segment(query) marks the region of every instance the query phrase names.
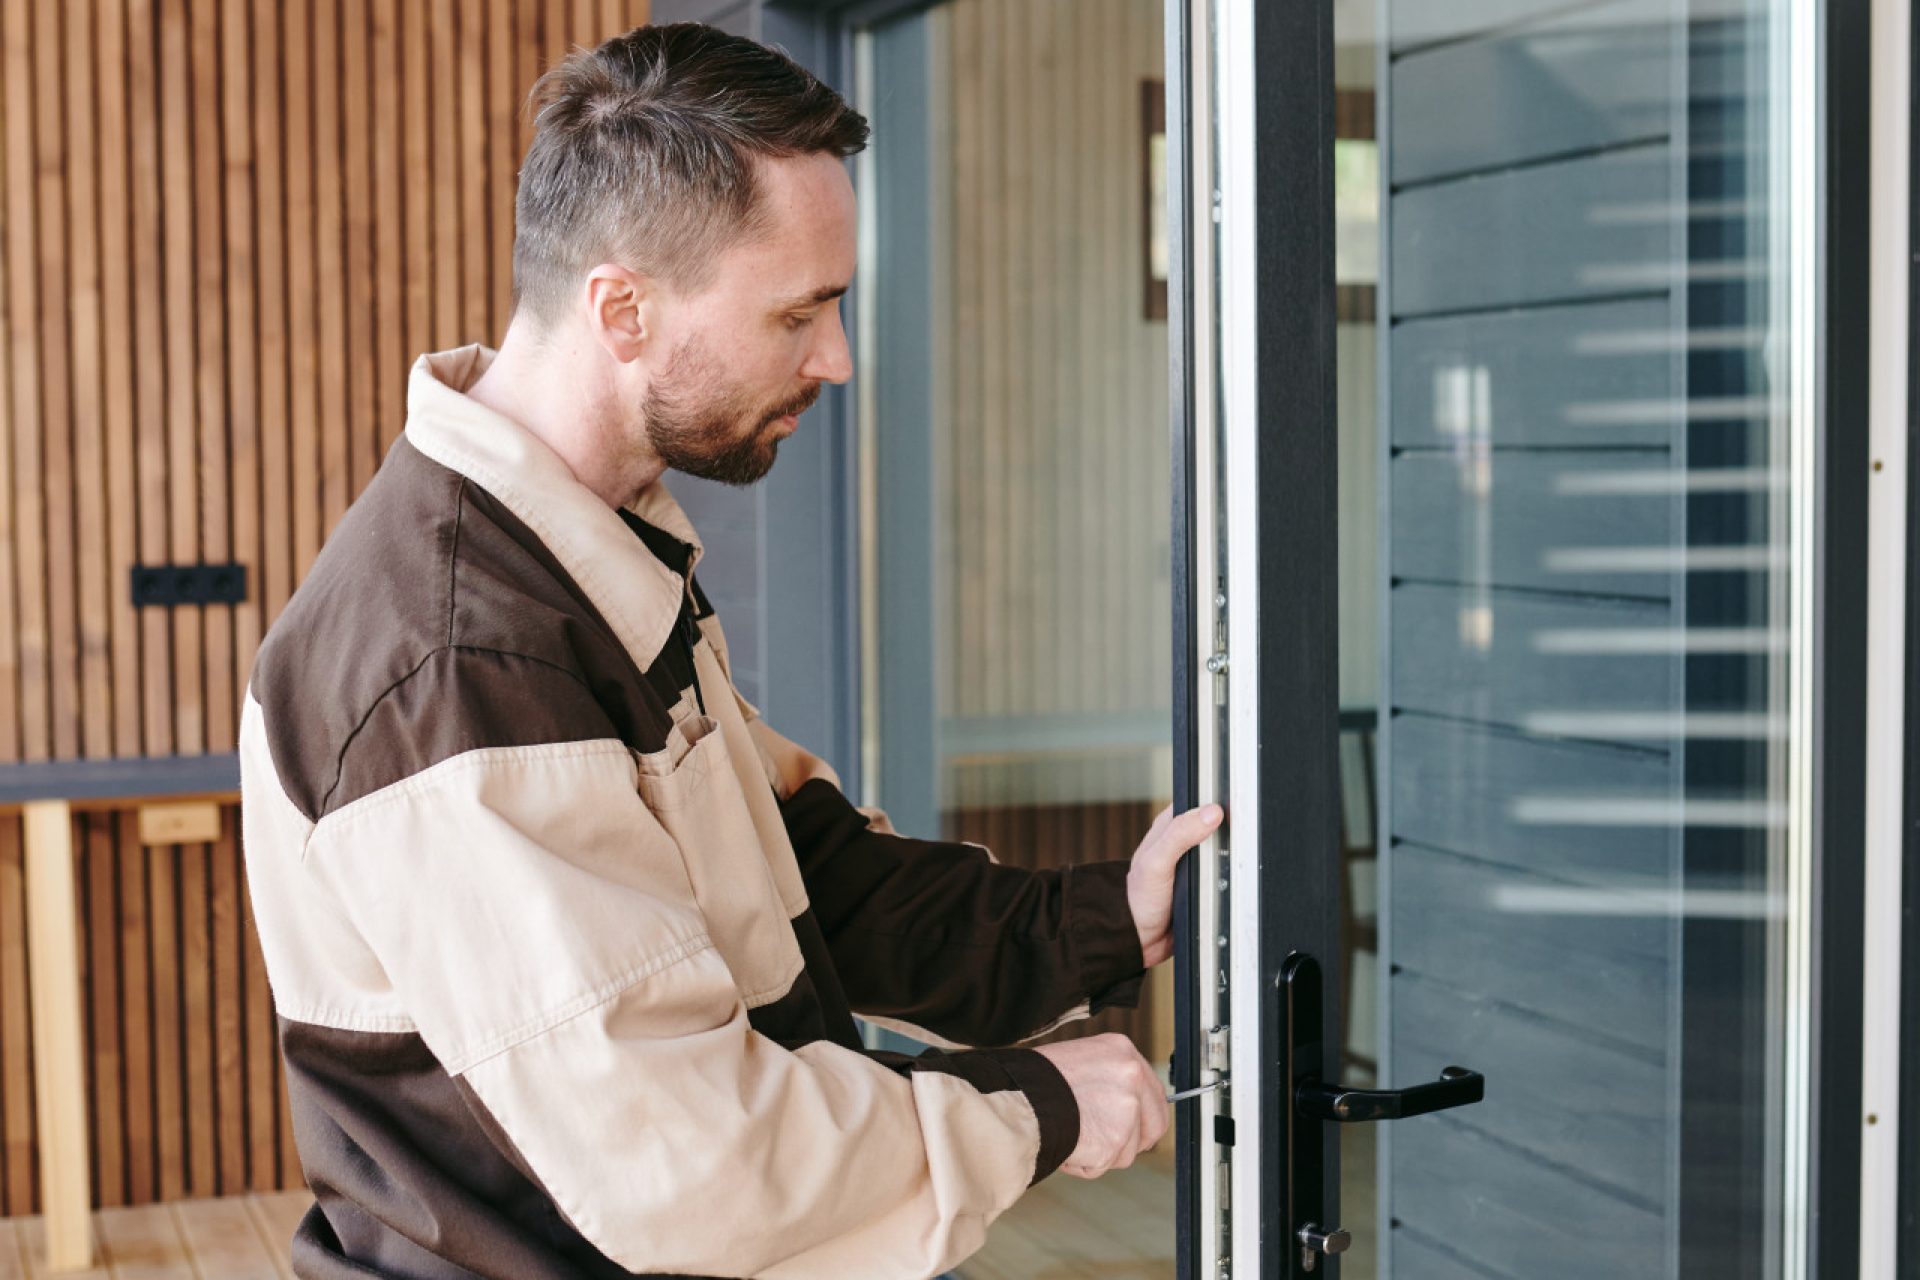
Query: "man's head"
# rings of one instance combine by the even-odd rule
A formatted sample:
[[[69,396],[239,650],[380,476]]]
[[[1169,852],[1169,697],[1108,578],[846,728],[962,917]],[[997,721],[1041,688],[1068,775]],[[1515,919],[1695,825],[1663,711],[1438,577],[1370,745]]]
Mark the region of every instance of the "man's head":
[[[851,363],[836,301],[850,283],[855,257],[853,195],[842,160],[865,146],[868,124],[833,91],[779,52],[698,24],[644,27],[570,56],[544,75],[532,93],[536,130],[519,178],[514,254],[515,326],[552,348],[599,361],[615,408],[605,428],[678,470],[740,485],[758,479],[772,465],[776,445],[826,382],[847,379]]]

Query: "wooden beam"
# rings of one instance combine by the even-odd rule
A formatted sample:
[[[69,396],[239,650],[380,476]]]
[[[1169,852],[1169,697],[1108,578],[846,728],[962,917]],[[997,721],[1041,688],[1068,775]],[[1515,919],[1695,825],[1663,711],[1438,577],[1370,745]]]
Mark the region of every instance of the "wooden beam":
[[[25,870],[34,1065],[47,1271],[83,1270],[91,1265],[90,1186],[85,1087],[86,1077],[80,991],[80,963],[72,811],[64,801],[40,801],[25,806]]]

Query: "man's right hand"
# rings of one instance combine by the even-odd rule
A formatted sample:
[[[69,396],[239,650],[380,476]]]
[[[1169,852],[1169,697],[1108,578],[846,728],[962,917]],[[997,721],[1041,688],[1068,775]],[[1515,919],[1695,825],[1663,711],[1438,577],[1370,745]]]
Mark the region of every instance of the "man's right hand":
[[[1125,1035],[1110,1033],[1036,1047],[1064,1076],[1078,1104],[1080,1123],[1078,1143],[1060,1170],[1081,1178],[1095,1178],[1112,1169],[1129,1167],[1138,1154],[1155,1146],[1169,1126],[1170,1112],[1163,1085],[1149,1064]]]

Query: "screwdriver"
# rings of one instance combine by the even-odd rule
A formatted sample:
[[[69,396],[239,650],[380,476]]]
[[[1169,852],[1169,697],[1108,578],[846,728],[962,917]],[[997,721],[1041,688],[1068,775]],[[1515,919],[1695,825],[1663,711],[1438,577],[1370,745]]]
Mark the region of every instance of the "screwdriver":
[[[1210,1092],[1221,1087],[1227,1083],[1227,1079],[1223,1077],[1208,1084],[1168,1094],[1166,1099],[1169,1104]]]

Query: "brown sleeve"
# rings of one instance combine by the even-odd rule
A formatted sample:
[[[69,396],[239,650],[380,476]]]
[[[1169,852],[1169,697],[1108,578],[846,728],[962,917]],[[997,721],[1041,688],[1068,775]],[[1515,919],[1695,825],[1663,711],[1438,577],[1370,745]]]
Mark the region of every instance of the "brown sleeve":
[[[869,1050],[866,1056],[902,1074],[932,1072],[958,1077],[982,1094],[990,1095],[1010,1090],[1021,1092],[1032,1109],[1041,1135],[1032,1180],[1035,1184],[1054,1172],[1078,1144],[1080,1119],[1077,1102],[1063,1074],[1041,1052],[1024,1048],[995,1048],[947,1052],[932,1048],[917,1056],[882,1050]]]
[[[996,865],[977,846],[917,840],[876,832],[838,789],[818,778],[795,791],[781,806],[813,909],[852,1005],[861,1014],[903,1021],[962,1045],[1010,1045],[1032,1036],[1076,1012],[1137,1003],[1144,959],[1125,894],[1126,861],[1097,862],[1044,872]]]

